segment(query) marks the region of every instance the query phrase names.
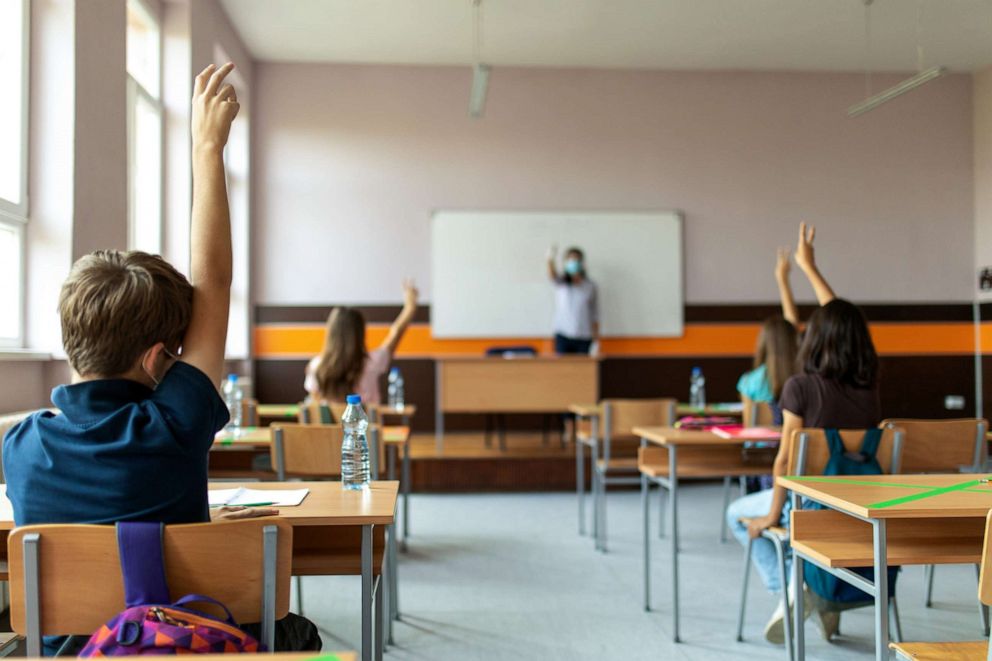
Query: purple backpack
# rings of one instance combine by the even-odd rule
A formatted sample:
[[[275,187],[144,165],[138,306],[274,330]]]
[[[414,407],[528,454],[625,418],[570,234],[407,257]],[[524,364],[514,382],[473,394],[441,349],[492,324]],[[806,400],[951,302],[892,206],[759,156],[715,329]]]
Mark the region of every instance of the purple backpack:
[[[264,647],[250,635],[238,628],[228,609],[218,601],[202,595],[188,595],[173,603],[170,598],[165,575],[162,538],[163,525],[159,523],[117,523],[117,536],[124,585],[126,609],[96,631],[78,656],[83,657],[137,655],[162,655],[200,653],[239,653],[264,651]],[[198,602],[218,605],[227,615],[226,621],[188,608],[189,604]]]

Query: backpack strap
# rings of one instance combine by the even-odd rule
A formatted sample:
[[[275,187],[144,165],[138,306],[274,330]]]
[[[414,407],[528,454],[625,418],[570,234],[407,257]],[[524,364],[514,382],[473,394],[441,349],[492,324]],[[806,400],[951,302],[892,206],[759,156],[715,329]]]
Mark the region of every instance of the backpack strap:
[[[834,428],[826,428],[824,431],[829,452],[831,458],[840,457],[845,454],[845,449],[844,444],[838,429]]]
[[[163,542],[162,537],[164,524],[152,522],[119,522],[116,527],[126,606],[131,607],[154,604],[169,604],[170,598],[165,573]]]
[[[871,428],[866,430],[862,440],[861,453],[868,459],[875,459],[880,443],[882,436],[882,429],[878,428]]]

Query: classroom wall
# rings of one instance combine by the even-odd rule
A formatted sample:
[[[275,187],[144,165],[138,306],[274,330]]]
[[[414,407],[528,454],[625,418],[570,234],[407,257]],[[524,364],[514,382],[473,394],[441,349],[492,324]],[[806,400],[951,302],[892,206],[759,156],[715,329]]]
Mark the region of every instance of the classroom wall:
[[[979,71],[974,76],[974,109],[973,113],[974,125],[974,152],[975,260],[976,268],[992,267],[992,67]],[[983,300],[992,300],[992,291],[978,294]]]
[[[678,208],[685,212],[686,298],[688,303],[764,302],[776,299],[772,270],[775,246],[792,243],[801,218],[818,224],[817,248],[825,271],[839,292],[865,302],[971,300],[973,237],[972,81],[969,75],[950,75],[858,119],[847,118],[845,108],[864,94],[861,74],[607,71],[496,68],[492,75],[485,119],[467,117],[469,68],[283,64],[261,63],[256,66],[256,249],[254,253],[255,302],[265,304],[390,303],[399,301],[401,277],[415,275],[430,300],[428,217],[435,208],[604,209]],[[810,287],[795,277],[799,298],[812,301]],[[881,75],[873,83],[880,89],[901,77]]]

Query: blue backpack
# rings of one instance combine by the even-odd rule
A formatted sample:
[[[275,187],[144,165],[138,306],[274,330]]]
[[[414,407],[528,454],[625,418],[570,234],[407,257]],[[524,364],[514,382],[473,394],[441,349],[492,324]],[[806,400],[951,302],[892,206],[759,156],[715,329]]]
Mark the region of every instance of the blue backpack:
[[[846,451],[838,429],[825,429],[830,457],[823,474],[829,476],[881,475],[883,471],[876,457],[882,434],[882,429],[870,429],[865,432],[859,453]],[[862,590],[838,578],[817,566],[807,562],[804,571],[806,584],[810,590],[824,599],[845,604],[871,602],[874,598]],[[896,579],[900,567],[888,567],[888,589],[890,598],[894,595]],[[871,581],[874,581],[874,568],[852,568],[852,571]],[[809,502],[803,509],[826,509],[821,504]]]

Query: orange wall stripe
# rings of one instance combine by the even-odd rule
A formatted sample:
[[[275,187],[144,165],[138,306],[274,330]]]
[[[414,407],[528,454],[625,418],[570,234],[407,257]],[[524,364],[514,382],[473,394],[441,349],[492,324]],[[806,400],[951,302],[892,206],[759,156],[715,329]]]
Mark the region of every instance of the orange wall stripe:
[[[605,338],[601,344],[604,355],[631,356],[643,355],[650,356],[736,357],[753,355],[760,324],[728,323],[724,324],[686,324],[682,338]],[[909,355],[928,354],[961,355],[974,353],[974,325],[969,322],[916,322],[912,323],[877,323],[870,326],[879,353],[886,355]],[[432,337],[429,325],[419,324],[410,326],[397,352],[398,356],[417,357],[444,354],[479,355],[491,346],[527,344],[534,346],[542,353],[551,352],[551,338],[513,338],[437,339]],[[323,324],[259,324],[254,329],[255,356],[266,359],[291,359],[313,356],[322,349],[324,334]],[[380,345],[388,331],[387,324],[369,324],[367,331],[367,343],[371,349]],[[983,348],[992,352],[992,323],[982,324],[981,332]]]

